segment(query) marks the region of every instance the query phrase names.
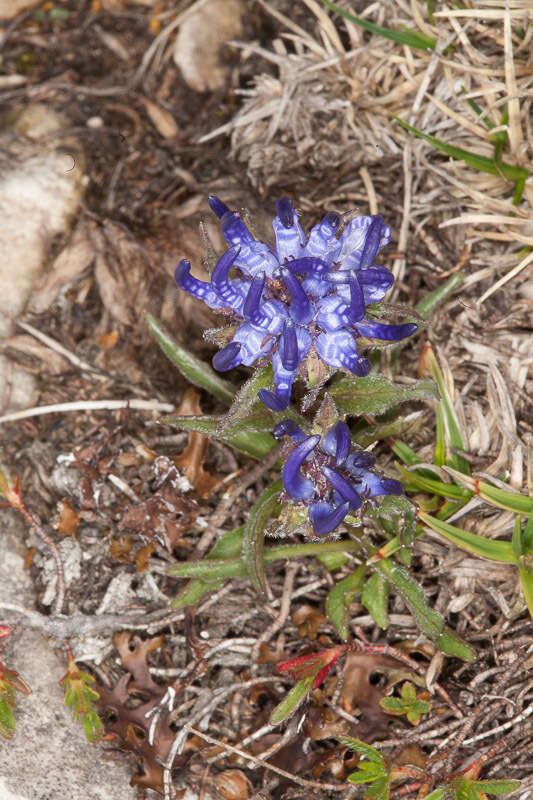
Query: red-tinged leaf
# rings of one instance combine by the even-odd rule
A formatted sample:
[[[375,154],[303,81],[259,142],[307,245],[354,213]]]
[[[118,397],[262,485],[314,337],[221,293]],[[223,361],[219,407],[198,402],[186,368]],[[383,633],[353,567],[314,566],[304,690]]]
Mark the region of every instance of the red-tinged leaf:
[[[314,689],[319,687],[333,666],[340,656],[342,652],[339,652],[333,659],[318,672],[313,683],[312,689]]]

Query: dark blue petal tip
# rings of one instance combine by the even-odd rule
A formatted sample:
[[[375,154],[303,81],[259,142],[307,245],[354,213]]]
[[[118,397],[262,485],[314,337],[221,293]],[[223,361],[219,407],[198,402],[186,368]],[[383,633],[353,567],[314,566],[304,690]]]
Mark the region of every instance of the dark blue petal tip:
[[[276,203],[276,208],[278,216],[283,226],[287,229],[292,228],[294,221],[294,207],[291,199],[287,196],[281,196]]]
[[[324,218],[323,222],[330,226],[333,230],[337,230],[341,223],[341,219],[340,215],[334,212],[328,212]]]
[[[239,353],[240,355],[241,345],[237,342],[230,342],[226,347],[215,355],[212,360],[212,364],[215,369],[219,371],[227,371],[238,365],[240,362]]]
[[[316,435],[308,437],[295,448],[289,456],[282,469],[282,478],[285,491],[294,499],[303,501],[311,499],[316,491],[313,482],[309,479],[301,475],[299,471],[302,464],[319,442],[320,436]]]
[[[229,212],[229,208],[216,196],[209,196],[208,201],[209,205],[212,211],[216,214],[220,220],[224,214]]]
[[[301,429],[294,421],[287,419],[283,420],[274,428],[273,433],[274,437],[278,439],[286,435],[290,436],[293,441],[300,442],[307,438],[306,434]]]
[[[336,507],[324,502],[318,502],[309,506],[309,517],[315,534],[319,536],[323,536],[333,532],[343,521],[349,510],[350,504],[347,502]]]
[[[335,470],[327,466],[323,466],[322,472],[329,482],[338,493],[344,501],[349,503],[351,509],[356,510],[361,506],[362,502],[361,498],[359,494],[347,479],[346,479]]]
[[[282,412],[289,406],[289,398],[281,397],[271,391],[262,388],[258,393],[259,399],[271,410],[275,412]]]

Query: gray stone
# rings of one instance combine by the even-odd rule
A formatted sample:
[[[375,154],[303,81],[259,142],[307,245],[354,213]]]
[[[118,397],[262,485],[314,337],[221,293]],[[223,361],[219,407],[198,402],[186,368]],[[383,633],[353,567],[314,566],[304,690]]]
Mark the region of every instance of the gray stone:
[[[0,800],[135,800],[136,793],[129,784],[132,763],[119,756],[114,762],[104,755],[105,746],[86,742],[81,722],[74,722],[71,709],[63,705],[63,689],[58,684],[67,669],[64,655],[55,652],[47,638],[37,631],[25,629],[23,623],[6,646],[3,659],[7,667],[18,671],[33,691],[29,696],[18,695],[15,715],[16,733],[11,741],[0,740]],[[34,595],[30,575],[23,569],[24,561],[22,544],[27,536],[25,526],[12,512],[2,511],[0,517],[2,535],[0,539],[0,584],[2,588],[2,602],[23,605],[32,609]],[[12,614],[0,612],[0,618],[9,619]]]
[[[243,33],[242,20],[245,9],[241,0],[201,0],[193,6],[181,25],[175,41],[173,58],[176,64],[180,69],[185,80],[190,87],[198,92],[213,91],[224,87],[228,79],[228,71],[221,58],[221,48],[229,41],[241,37]]]

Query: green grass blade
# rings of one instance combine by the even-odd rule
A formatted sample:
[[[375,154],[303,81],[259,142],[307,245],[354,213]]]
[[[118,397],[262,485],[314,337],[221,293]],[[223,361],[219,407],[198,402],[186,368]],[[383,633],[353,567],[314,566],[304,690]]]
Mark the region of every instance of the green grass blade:
[[[522,589],[531,618],[533,619],[533,574],[524,570],[519,569],[521,584]]]
[[[146,320],[150,331],[165,354],[187,380],[194,385],[205,390],[226,404],[231,405],[236,390],[230,383],[224,380],[207,364],[195,356],[175,341],[161,323],[150,314],[146,314]]]
[[[400,31],[380,26],[365,19],[362,19],[342,9],[329,0],[320,0],[326,7],[353,23],[366,30],[398,44],[406,45],[415,49],[429,50],[434,50],[436,46],[436,40],[421,33],[422,32],[408,30]]]
[[[263,493],[251,510],[245,528],[242,553],[252,584],[258,593],[266,595],[266,580],[264,568],[264,528],[270,518],[277,515],[281,509],[278,497],[282,487],[282,482],[280,478]]]
[[[459,547],[483,558],[502,563],[517,564],[517,559],[513,551],[512,542],[490,539],[463,530],[441,520],[435,518],[419,510],[416,515],[426,525]]]
[[[439,467],[442,467],[446,462],[445,424],[443,411],[442,402],[437,404],[435,409],[436,417],[436,432],[434,456],[434,464]]]
[[[443,375],[439,365],[431,347],[429,345],[427,350],[430,369],[433,377],[437,385],[441,399],[442,410],[449,447],[464,451],[465,446],[460,424],[454,408],[452,400],[447,390]],[[466,459],[454,453],[450,453],[445,463],[465,475],[470,475],[470,467]]]
[[[472,492],[455,484],[447,483],[430,478],[417,472],[408,470],[396,463],[396,467],[406,481],[406,488],[410,491],[422,491],[428,494],[449,498],[460,501],[463,500],[468,500],[472,497]]]
[[[422,318],[427,320],[435,310],[453,294],[462,284],[464,280],[464,272],[459,271],[448,279],[443,285],[429,294],[415,306],[416,311]]]
[[[529,516],[533,514],[533,497],[528,496],[504,490],[483,481],[476,481],[476,493],[491,504],[503,509],[517,513]]]
[[[507,180],[516,182],[514,202],[515,205],[520,201],[526,181],[530,174],[528,169],[503,162],[497,162],[493,159],[470,152],[449,144],[430,135],[424,133],[393,114],[394,119],[405,129],[429,143],[437,149],[479,171],[499,176]]]
[[[398,440],[392,444],[392,451],[408,466],[414,466],[417,464],[421,463],[421,460],[415,451],[402,441]]]

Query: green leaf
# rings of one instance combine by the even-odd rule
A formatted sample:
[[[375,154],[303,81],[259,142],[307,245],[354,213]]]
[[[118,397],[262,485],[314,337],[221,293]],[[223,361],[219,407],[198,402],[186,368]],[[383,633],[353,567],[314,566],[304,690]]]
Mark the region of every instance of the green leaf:
[[[421,716],[430,712],[431,708],[431,703],[417,697],[415,688],[412,683],[407,681],[402,685],[401,698],[393,697],[385,697],[380,700],[380,705],[385,711],[394,715],[406,715],[407,719],[411,724],[416,725],[420,722]]]
[[[270,724],[276,725],[282,722],[296,710],[306,697],[310,691],[315,677],[311,676],[298,681],[289,693],[284,699],[272,712],[270,718]]]
[[[437,384],[441,400],[441,412],[445,428],[448,443],[450,448],[461,450],[465,449],[464,439],[461,430],[460,424],[453,405],[452,399],[449,394],[446,385],[442,372],[432,349],[428,347],[428,358],[432,376]],[[470,467],[468,462],[461,456],[454,453],[450,453],[446,462],[450,466],[462,473],[466,475],[470,475]]]
[[[446,463],[446,451],[445,426],[442,403],[438,403],[435,408],[436,418],[436,427],[435,444],[434,457],[433,461],[436,466],[441,467]]]
[[[378,626],[386,630],[389,624],[388,613],[389,583],[383,576],[376,572],[367,580],[361,596],[361,603],[368,611]]]
[[[463,530],[418,510],[418,518],[430,528],[461,548],[481,557],[501,563],[518,564],[518,561],[513,551],[512,542],[490,539]]]
[[[246,577],[247,573],[244,561],[240,558],[216,559],[205,559],[198,561],[190,561],[171,566],[167,571],[168,575],[179,577],[188,577],[201,578],[205,580],[215,580],[221,578],[230,578]],[[314,542],[296,545],[283,545],[276,547],[265,548],[264,555],[265,564],[288,558],[299,558],[307,556],[317,556],[323,553],[340,552],[353,552],[361,549],[360,543],[353,541],[338,541],[334,542]]]
[[[221,559],[235,557],[241,553],[244,530],[244,525],[234,530],[229,531],[222,535],[204,558],[209,559]],[[216,580],[209,582],[199,579],[193,579],[178,595],[173,602],[173,608],[179,608],[197,603],[205,594],[218,590],[223,584],[224,580]]]
[[[392,446],[392,451],[408,466],[413,466],[422,462],[421,460],[415,451],[402,441],[395,441]]]
[[[488,483],[481,481],[476,481],[476,491],[478,495],[492,504],[500,508],[517,513],[525,515],[533,515],[533,497],[531,497],[513,492],[503,490]]]
[[[385,770],[385,762],[379,751],[362,741],[348,736],[338,736],[337,739],[341,744],[358,753],[362,758],[379,765]]]
[[[427,477],[418,471],[405,469],[396,462],[396,467],[406,481],[406,490],[422,491],[431,494],[451,498],[455,500],[469,500],[472,495],[471,491],[451,483],[447,483]]]
[[[425,380],[406,387],[394,385],[382,375],[369,375],[371,376],[352,378],[347,376],[343,377],[330,387],[329,391],[339,410],[343,413],[351,415],[362,416],[366,414],[380,414],[401,403],[416,400],[420,400],[435,394],[435,387],[432,381]]]
[[[7,739],[12,738],[15,730],[15,722],[13,708],[4,700],[0,700],[0,735]]]
[[[331,572],[349,563],[349,559],[344,553],[324,553],[316,556],[317,560],[321,563]]]
[[[96,742],[102,739],[103,733],[103,725],[97,713],[92,711],[82,716],[82,721],[86,737],[89,742]]]
[[[207,364],[195,356],[175,341],[161,323],[150,314],[146,314],[146,320],[150,331],[165,354],[191,384],[204,389],[227,405],[231,405],[236,389],[228,382],[223,379]]]
[[[499,176],[507,180],[516,182],[513,202],[516,206],[520,201],[524,184],[530,174],[529,169],[508,164],[502,161],[498,162],[494,160],[451,145],[421,131],[394,115],[394,119],[405,129],[431,144],[437,149],[454,158],[463,162],[479,171]]]
[[[422,589],[409,575],[405,569],[389,559],[383,559],[373,563],[373,567],[391,582],[396,588],[404,602],[415,618],[420,629],[447,655],[456,657],[466,661],[475,661],[474,651],[464,642],[446,625],[441,615],[429,607]]]
[[[228,412],[219,419],[218,430],[222,434],[229,428],[233,428],[239,423],[246,422],[252,408],[256,405],[256,412],[260,409],[270,422],[270,431],[274,425],[274,416],[258,399],[258,392],[262,389],[272,390],[274,386],[274,379],[272,366],[270,362],[261,368],[257,369],[238,391]]]
[[[377,779],[371,786],[369,786],[364,796],[366,798],[372,798],[372,800],[389,800],[390,790],[390,778],[388,775]],[[350,780],[350,775],[347,779]]]
[[[487,780],[475,781],[474,785],[482,791],[483,793],[496,795],[507,794],[516,790],[520,787],[522,781],[509,779],[505,780]]]
[[[367,570],[366,566],[362,565],[349,575],[337,583],[329,593],[326,602],[326,612],[328,617],[336,628],[343,641],[347,641],[349,635],[348,612],[349,607],[355,597],[361,590]]]
[[[266,594],[266,580],[264,568],[264,531],[266,524],[270,518],[277,515],[281,509],[279,501],[279,495],[282,489],[282,482],[280,478],[263,493],[251,510],[245,528],[243,540],[243,556],[251,582],[258,593]]]
[[[421,317],[427,320],[435,310],[453,294],[462,284],[464,280],[464,272],[457,272],[452,276],[440,287],[429,294],[414,307]]]
[[[417,525],[415,509],[411,501],[405,495],[390,495],[382,498],[377,508],[368,513],[368,516],[372,516],[377,519],[383,530],[391,536],[397,536],[403,548],[409,552],[415,537]]]
[[[374,782],[378,778],[383,777],[381,768],[377,765],[373,764],[363,763],[360,770],[349,775],[347,779],[349,782],[357,784]]]
[[[410,30],[400,31],[380,26],[368,20],[357,17],[350,13],[342,9],[329,0],[320,0],[326,7],[353,23],[366,30],[398,44],[406,45],[415,49],[429,50],[434,50],[436,46],[436,40],[418,31]]]
[[[442,788],[438,788],[425,797],[424,800],[444,800],[444,796],[445,790]]]
[[[522,589],[531,618],[533,619],[533,574],[532,572],[519,569],[520,580]]]
[[[424,411],[417,411],[404,416],[399,417],[394,420],[377,424],[372,426],[366,425],[361,429],[357,430],[353,438],[359,445],[365,448],[379,440],[408,436],[412,436],[417,433],[420,429],[424,420]]]
[[[173,416],[164,418],[160,421],[183,430],[191,430],[199,432],[223,442],[238,451],[259,460],[272,450],[276,443],[275,439],[269,434],[265,432],[250,433],[245,430],[235,434],[219,433],[218,429],[219,417],[207,415],[203,416]]]

